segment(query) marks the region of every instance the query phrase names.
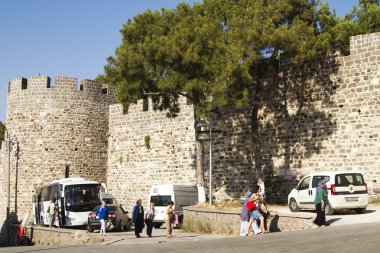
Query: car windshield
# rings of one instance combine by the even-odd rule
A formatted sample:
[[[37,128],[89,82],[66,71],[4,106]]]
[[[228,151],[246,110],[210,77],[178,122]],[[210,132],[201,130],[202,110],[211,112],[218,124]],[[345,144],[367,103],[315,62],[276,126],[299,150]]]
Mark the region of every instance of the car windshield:
[[[164,195],[160,196],[151,196],[150,202],[155,204],[155,206],[167,206],[169,201],[171,201],[171,196],[169,195]]]
[[[358,186],[362,186],[366,184],[365,183],[363,177],[360,173],[347,173],[343,174],[337,174],[335,177],[335,185],[338,186],[342,187],[346,187],[350,185]]]
[[[66,210],[71,211],[77,212],[86,211],[91,211],[95,206],[99,204],[100,200],[98,194],[100,186],[97,184],[81,184],[79,185],[67,185],[65,188],[65,196]]]

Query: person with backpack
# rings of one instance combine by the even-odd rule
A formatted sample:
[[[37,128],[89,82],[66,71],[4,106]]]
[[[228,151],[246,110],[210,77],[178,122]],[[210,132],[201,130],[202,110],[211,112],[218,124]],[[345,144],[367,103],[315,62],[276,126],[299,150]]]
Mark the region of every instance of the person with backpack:
[[[248,224],[250,217],[250,212],[246,206],[249,199],[251,195],[251,192],[247,192],[243,201],[241,201],[242,206],[242,211],[240,215],[241,220],[240,235],[241,236],[245,236]]]
[[[248,235],[250,230],[253,223],[254,222],[260,220],[260,228],[259,230],[255,232],[255,234],[259,234],[264,232],[265,231],[264,226],[264,219],[263,215],[259,212],[259,195],[260,187],[256,186],[256,190],[255,193],[252,194],[247,203],[247,208],[250,212],[251,213],[250,220],[247,227],[246,234],[247,235]]]
[[[100,232],[100,234],[104,236],[106,235],[105,222],[108,218],[108,208],[106,206],[106,202],[104,201],[103,200],[101,206],[99,206],[95,213],[97,217],[100,221],[101,225]]]

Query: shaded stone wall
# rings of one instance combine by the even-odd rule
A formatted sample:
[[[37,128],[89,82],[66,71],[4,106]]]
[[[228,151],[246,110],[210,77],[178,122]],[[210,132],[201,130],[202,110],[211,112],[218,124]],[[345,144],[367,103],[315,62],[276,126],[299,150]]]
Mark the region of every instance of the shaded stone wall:
[[[193,105],[186,105],[186,99],[181,99],[180,103],[181,111],[177,118],[170,118],[166,117],[166,112],[154,111],[150,102],[146,111],[143,110],[143,100],[137,101],[139,103],[130,105],[127,112],[123,114],[123,106],[120,104],[110,106],[109,136],[108,159],[107,184],[110,191],[123,206],[128,210],[135,204],[136,200],[142,198],[145,207],[151,186],[155,184],[173,184],[196,185],[196,169],[194,115]],[[150,138],[149,148],[146,142],[146,138]]]
[[[99,83],[89,80],[82,80],[79,86],[76,78],[56,77],[54,86],[46,75],[27,78],[19,78],[9,82],[7,106],[6,125],[13,143],[11,157],[11,211],[21,219],[26,212],[31,211],[32,197],[35,191],[45,184],[55,180],[64,178],[67,170],[70,177],[83,177],[90,180],[106,182],[107,156],[108,105],[115,102],[114,90],[104,87]],[[3,160],[2,172],[4,176],[0,192],[6,194],[6,185],[4,181],[8,172],[4,165],[7,161],[7,157]],[[17,140],[19,144],[19,153],[18,166],[16,166],[16,144]],[[5,208],[6,202],[2,200],[0,211]]]
[[[237,112],[223,111],[216,127],[221,133],[216,134],[213,149],[214,199],[219,200],[241,196],[255,184],[259,175],[263,172],[272,199],[286,201],[287,195],[300,177],[312,171],[340,171],[345,170],[362,172],[368,184],[370,193],[374,195],[380,192],[380,163],[379,158],[380,144],[380,33],[351,37],[351,56],[333,56],[296,66],[281,62],[279,76],[261,83],[258,104],[258,115],[254,122],[257,126],[258,142],[252,142],[252,134],[250,118],[251,108],[243,109]],[[208,148],[204,148],[204,166],[208,169]]]

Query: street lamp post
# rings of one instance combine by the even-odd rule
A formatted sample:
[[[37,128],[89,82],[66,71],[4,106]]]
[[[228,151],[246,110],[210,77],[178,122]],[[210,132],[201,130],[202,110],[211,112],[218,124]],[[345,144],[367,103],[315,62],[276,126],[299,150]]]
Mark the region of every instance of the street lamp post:
[[[212,131],[213,133],[212,126],[212,120],[216,118],[218,115],[218,109],[213,109],[215,110],[212,110],[208,121],[203,119],[198,120],[196,124],[196,128],[200,129],[198,131],[197,140],[207,140],[207,135],[204,135],[204,133],[208,133],[209,147],[209,204],[211,207],[212,203]],[[208,126],[208,131],[202,131],[202,128],[207,128]],[[220,131],[215,131],[218,132]]]
[[[210,117],[209,124],[209,171],[210,175],[209,176],[209,204],[211,207],[212,203],[212,127],[211,123],[212,119],[211,118],[213,117]]]

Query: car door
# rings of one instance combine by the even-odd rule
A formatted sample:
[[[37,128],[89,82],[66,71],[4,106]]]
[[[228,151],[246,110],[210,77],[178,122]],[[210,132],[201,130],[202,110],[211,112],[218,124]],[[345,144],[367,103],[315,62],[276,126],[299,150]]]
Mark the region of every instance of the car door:
[[[324,175],[323,174],[319,175],[314,175],[312,178],[312,182],[311,187],[309,193],[313,202],[314,202],[316,191],[318,184],[321,180],[325,180],[327,184],[328,180],[329,182],[330,177],[328,175]],[[311,207],[311,208],[315,208],[313,203]]]
[[[311,209],[315,206],[313,205],[314,199],[311,195],[310,184],[311,186],[311,176],[307,176],[301,180],[298,186],[297,191],[298,189],[297,195],[298,199],[299,207],[305,209]]]

